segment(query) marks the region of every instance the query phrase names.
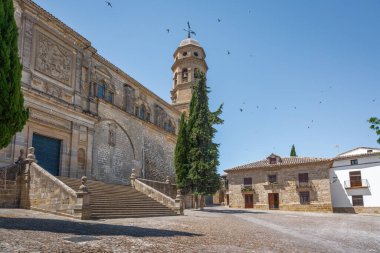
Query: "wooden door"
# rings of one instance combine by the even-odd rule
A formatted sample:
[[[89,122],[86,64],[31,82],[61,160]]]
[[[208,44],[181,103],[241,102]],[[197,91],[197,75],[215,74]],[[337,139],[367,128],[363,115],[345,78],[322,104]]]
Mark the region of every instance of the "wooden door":
[[[350,177],[350,186],[353,187],[361,187],[362,185],[361,175],[361,171],[353,171],[349,173]]]
[[[253,208],[253,194],[246,194],[244,195],[245,197],[245,208]]]
[[[268,193],[268,199],[269,209],[278,209],[279,207],[279,194],[277,193]]]

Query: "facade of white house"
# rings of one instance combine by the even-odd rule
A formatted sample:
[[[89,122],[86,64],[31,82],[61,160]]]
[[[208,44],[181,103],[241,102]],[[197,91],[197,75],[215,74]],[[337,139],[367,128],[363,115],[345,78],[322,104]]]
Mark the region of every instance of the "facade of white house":
[[[330,170],[330,184],[332,204],[334,212],[364,213],[380,213],[380,149],[374,148],[360,147],[340,154],[334,158],[333,165]]]

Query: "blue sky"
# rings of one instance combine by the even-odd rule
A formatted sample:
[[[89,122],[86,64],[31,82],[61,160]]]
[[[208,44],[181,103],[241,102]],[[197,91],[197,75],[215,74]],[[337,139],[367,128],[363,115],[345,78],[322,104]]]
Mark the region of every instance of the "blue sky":
[[[220,143],[220,171],[235,166],[265,158],[272,152],[284,156],[289,156],[291,144],[295,144],[298,156],[332,157],[339,153],[358,146],[379,147],[375,133],[371,131],[366,120],[372,116],[380,116],[380,1],[373,0],[353,1],[348,0],[310,1],[286,1],[168,0],[154,1],[142,0],[136,1],[110,0],[114,8],[107,7],[104,0],[67,0],[63,1],[35,0],[38,4],[88,39],[100,54],[122,69],[155,93],[170,103],[172,55],[179,43],[187,34],[183,31],[188,20],[197,34],[196,38],[205,49],[209,66],[208,84],[211,88],[210,107],[215,110],[220,103],[224,102],[223,125],[218,127],[216,142]],[[232,53],[227,56],[227,49]]]

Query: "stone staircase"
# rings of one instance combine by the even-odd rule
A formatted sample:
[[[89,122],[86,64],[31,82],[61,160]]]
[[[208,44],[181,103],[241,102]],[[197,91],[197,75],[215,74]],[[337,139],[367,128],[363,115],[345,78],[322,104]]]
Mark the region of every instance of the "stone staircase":
[[[98,181],[88,180],[86,184],[90,192],[91,218],[96,219],[125,218],[153,217],[158,216],[170,216],[177,214],[172,210],[142,193],[129,186],[123,185],[108,184]],[[79,179],[64,177],[56,177],[61,181],[77,192],[81,184],[81,180]]]

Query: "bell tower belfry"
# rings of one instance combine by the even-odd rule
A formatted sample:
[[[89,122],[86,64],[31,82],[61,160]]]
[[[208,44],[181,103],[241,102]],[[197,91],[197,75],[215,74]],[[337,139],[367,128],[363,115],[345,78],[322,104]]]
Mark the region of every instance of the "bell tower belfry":
[[[172,65],[173,79],[173,87],[171,91],[171,97],[173,106],[180,111],[185,113],[187,116],[189,115],[190,103],[192,95],[192,86],[198,81],[199,73],[203,72],[206,76],[208,68],[205,60],[206,56],[204,49],[201,46],[198,41],[190,37],[190,32],[189,34],[189,38],[182,40],[179,46],[174,53],[174,64]]]

